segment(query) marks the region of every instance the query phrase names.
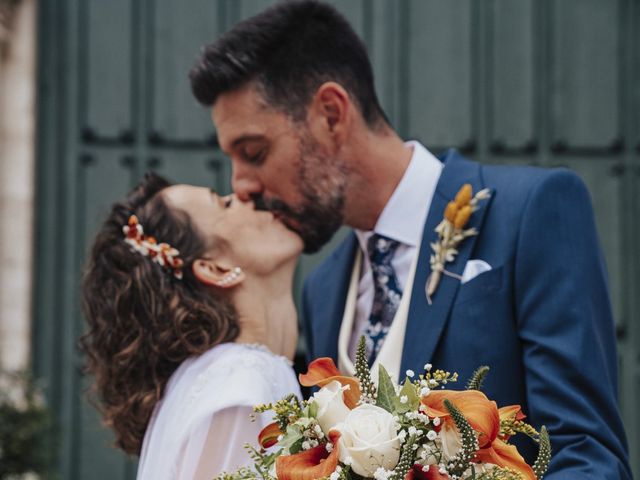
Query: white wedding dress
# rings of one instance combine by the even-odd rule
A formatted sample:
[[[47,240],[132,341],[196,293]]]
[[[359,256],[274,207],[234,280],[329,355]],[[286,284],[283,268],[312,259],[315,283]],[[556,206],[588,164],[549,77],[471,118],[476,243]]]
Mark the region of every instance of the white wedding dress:
[[[223,471],[232,472],[241,466],[251,466],[252,462],[243,446],[247,442],[257,447],[257,437],[262,428],[272,422],[272,413],[256,414],[256,422],[251,422],[252,407],[258,404],[276,402],[292,392],[301,398],[299,386],[290,362],[285,358],[274,354],[262,346],[234,343],[226,343],[214,347],[200,356],[184,361],[170,378],[161,401],[156,405],[144,437],[137,475],[137,480],[209,480]]]

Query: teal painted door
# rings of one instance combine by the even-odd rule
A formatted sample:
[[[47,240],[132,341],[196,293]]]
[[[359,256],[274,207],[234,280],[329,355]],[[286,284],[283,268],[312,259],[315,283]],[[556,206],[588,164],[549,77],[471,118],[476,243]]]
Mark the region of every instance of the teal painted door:
[[[368,44],[377,80],[377,87],[386,112],[403,137],[422,140],[433,152],[453,145],[480,162],[505,164],[566,165],[581,174],[592,192],[602,244],[607,258],[619,341],[621,377],[620,394],[636,475],[640,475],[640,416],[635,410],[640,391],[640,297],[634,293],[640,279],[639,225],[635,214],[640,205],[640,6],[636,0],[539,0],[456,0],[334,0]],[[57,470],[63,479],[134,479],[136,464],[108,446],[113,436],[101,426],[96,412],[82,397],[89,383],[80,372],[82,361],[75,346],[83,325],[78,305],[80,272],[86,249],[109,204],[127,191],[146,170],[153,169],[176,181],[209,186],[228,193],[230,168],[217,146],[207,110],[200,108],[191,96],[186,74],[202,46],[237,21],[273,3],[268,0],[108,0],[53,0],[40,3],[40,38],[38,170],[38,208],[34,344],[34,366],[46,383],[48,399],[55,411],[60,438]],[[295,289],[299,295],[302,278],[332,246],[321,253],[301,260]]]

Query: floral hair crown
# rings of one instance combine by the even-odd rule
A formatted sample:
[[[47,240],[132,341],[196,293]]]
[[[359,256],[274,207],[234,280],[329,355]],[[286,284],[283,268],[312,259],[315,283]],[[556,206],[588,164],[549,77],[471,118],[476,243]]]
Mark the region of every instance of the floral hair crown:
[[[175,278],[182,279],[183,275],[182,269],[184,262],[179,257],[180,252],[166,243],[158,243],[154,237],[150,236],[145,236],[143,228],[136,215],[130,215],[127,225],[123,226],[123,232],[125,236],[125,242],[131,246],[133,250],[144,256],[148,256],[156,263],[160,265],[164,268],[172,271]]]

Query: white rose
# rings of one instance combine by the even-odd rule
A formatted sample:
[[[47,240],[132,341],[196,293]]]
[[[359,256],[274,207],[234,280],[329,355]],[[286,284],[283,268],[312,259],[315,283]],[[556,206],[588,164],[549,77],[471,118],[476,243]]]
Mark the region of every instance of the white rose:
[[[313,395],[314,400],[318,407],[317,419],[322,431],[326,434],[339,423],[343,422],[350,411],[343,401],[343,386],[337,381],[332,381]]]
[[[388,470],[394,469],[399,460],[401,445],[396,422],[392,414],[381,408],[370,404],[364,404],[350,411],[343,423],[335,427],[341,434],[339,441],[339,458],[343,463],[348,456],[352,459],[351,468],[358,474],[365,477],[372,478],[379,467]]]

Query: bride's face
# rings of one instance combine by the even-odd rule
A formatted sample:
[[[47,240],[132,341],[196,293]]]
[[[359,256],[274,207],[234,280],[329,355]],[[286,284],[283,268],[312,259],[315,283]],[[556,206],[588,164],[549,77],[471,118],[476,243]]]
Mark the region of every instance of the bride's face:
[[[245,271],[260,275],[269,273],[295,258],[302,252],[303,243],[299,236],[288,229],[269,212],[255,210],[252,202],[241,202],[233,195],[223,197],[206,188],[184,185],[175,185],[165,189],[161,195],[170,208],[176,208],[185,211],[206,240],[215,239],[222,240],[224,245],[224,253],[235,266],[239,266]]]

